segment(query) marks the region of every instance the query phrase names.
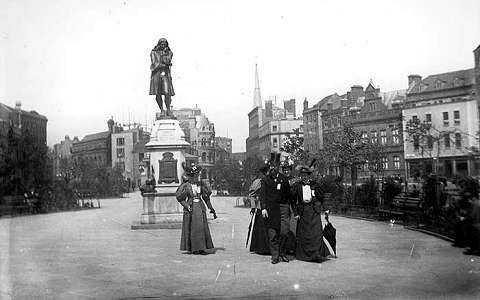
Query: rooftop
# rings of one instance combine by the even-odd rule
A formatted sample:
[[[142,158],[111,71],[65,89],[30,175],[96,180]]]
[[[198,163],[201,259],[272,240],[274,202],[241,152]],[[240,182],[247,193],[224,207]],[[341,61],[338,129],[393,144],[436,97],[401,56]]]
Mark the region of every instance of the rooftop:
[[[471,69],[461,70],[450,72],[430,75],[428,76],[420,82],[413,86],[409,93],[420,93],[448,89],[469,86],[474,84],[474,68]]]

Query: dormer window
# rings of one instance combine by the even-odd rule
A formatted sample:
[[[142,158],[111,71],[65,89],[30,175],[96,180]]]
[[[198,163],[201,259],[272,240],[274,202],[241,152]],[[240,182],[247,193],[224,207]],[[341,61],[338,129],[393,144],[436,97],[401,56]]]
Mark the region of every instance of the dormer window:
[[[437,89],[442,87],[442,81],[438,79],[435,81],[435,88]]]
[[[463,78],[457,78],[459,77],[455,78],[453,83],[454,87],[462,86],[464,83],[464,82]]]

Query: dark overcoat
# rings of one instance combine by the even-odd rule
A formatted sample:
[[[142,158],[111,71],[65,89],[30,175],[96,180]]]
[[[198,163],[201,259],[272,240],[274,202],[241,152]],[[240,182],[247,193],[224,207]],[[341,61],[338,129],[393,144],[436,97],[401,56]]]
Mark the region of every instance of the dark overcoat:
[[[287,177],[280,173],[266,176],[259,195],[260,199],[261,209],[266,209],[268,213],[268,218],[265,219],[265,224],[267,228],[271,228],[279,231],[281,222],[280,205],[281,203],[288,204],[291,197],[290,192],[290,186]]]
[[[214,247],[208,224],[205,205],[212,210],[213,208],[210,201],[209,188],[202,183],[197,183],[201,188],[200,194],[192,189],[192,184],[189,182],[184,182],[183,184],[187,194],[186,202],[192,209],[192,211],[188,211],[185,207],[184,211],[181,238],[180,250],[191,251],[200,251],[208,249],[213,249]]]
[[[293,195],[296,202],[295,213],[299,215],[296,233],[297,240],[296,251],[296,258],[305,261],[315,261],[319,262],[329,255],[330,253],[323,239],[323,230],[321,218],[321,214],[323,209],[324,194],[314,180],[309,180],[307,181],[300,181],[294,184],[293,189]],[[303,186],[307,185],[310,186],[312,193],[311,200],[308,204],[304,201],[303,192]]]

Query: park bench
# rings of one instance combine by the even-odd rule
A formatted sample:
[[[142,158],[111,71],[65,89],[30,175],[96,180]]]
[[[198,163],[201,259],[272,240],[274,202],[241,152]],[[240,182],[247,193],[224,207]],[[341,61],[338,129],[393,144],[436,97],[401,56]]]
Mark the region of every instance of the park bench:
[[[4,196],[2,201],[0,205],[0,216],[3,215],[12,215],[30,213],[32,209],[32,205],[28,202],[24,195],[16,195],[12,196]]]
[[[96,193],[90,190],[86,189],[78,189],[80,190],[75,190],[74,194],[76,198],[77,202],[78,205],[82,207],[91,207],[91,208],[95,207],[94,203],[96,202],[97,206],[97,208],[100,208],[100,200],[96,194]]]
[[[401,195],[395,196],[390,206],[384,206],[379,208],[378,211],[380,218],[383,219],[386,217],[391,219],[395,219],[395,218],[403,220],[404,224],[408,224],[410,218],[413,217],[416,219],[418,226],[419,218],[421,215],[421,202],[420,198],[412,197],[408,197],[402,194]]]

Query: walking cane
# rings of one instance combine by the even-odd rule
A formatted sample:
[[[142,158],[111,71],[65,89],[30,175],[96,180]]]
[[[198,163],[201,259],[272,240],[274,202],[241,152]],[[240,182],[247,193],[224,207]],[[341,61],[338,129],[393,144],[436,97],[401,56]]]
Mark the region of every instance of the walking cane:
[[[252,215],[248,229],[246,244],[246,249],[248,246],[248,244],[250,239],[251,231],[254,225],[254,218],[256,214],[256,209],[257,211],[256,207],[255,210],[253,214]]]

